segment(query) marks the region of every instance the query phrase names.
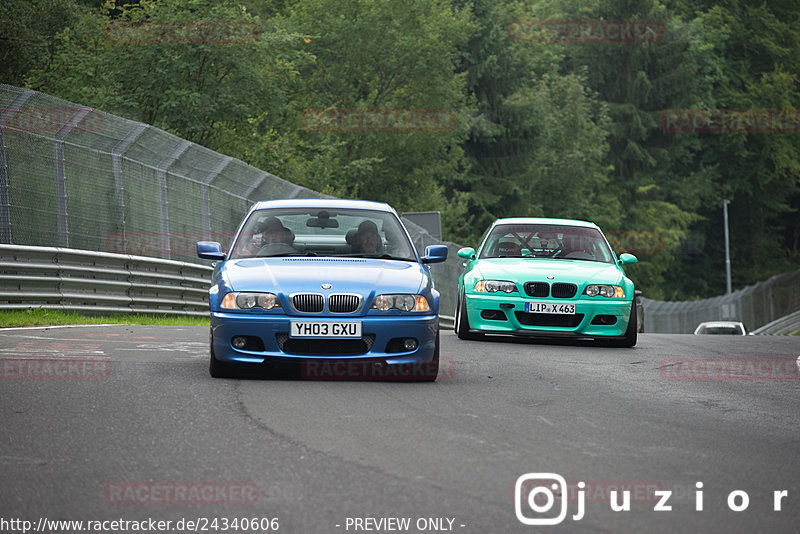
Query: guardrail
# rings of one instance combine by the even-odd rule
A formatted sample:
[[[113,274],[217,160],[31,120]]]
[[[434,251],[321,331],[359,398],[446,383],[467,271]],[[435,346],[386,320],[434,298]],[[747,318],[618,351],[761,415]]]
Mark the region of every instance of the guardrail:
[[[213,267],[148,257],[52,247],[41,247],[0,244],[0,310],[36,308],[105,313],[134,313],[205,316],[209,314],[208,293]],[[441,328],[453,329],[454,317],[440,315]]]
[[[148,257],[50,247],[41,247],[0,244],[0,309],[7,310],[32,308],[57,309],[72,311],[109,313],[132,313],[205,316],[209,315],[208,294],[213,267]]]
[[[780,318],[765,325],[751,332],[754,335],[790,335],[800,331],[800,311],[798,311]]]

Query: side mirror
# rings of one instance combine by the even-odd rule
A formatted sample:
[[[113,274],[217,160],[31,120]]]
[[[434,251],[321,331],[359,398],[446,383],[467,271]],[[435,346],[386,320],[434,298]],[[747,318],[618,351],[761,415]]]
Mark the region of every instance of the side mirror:
[[[427,264],[438,263],[446,261],[448,253],[448,249],[447,246],[441,245],[433,245],[426,247],[425,256],[421,258],[422,262]]]
[[[619,256],[619,265],[628,265],[637,263],[638,261],[637,257],[628,253],[624,253]]]
[[[457,251],[457,255],[462,258],[469,259],[475,259],[475,251],[473,248],[469,247],[466,247],[462,248]]]
[[[221,249],[221,245],[217,242],[203,241],[199,241],[196,245],[197,254],[199,258],[216,261],[224,261],[226,257],[225,253]]]

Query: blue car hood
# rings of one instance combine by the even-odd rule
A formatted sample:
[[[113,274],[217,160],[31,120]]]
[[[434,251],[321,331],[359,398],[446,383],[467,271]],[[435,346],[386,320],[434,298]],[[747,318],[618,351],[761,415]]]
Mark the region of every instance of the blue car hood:
[[[231,260],[225,263],[222,275],[230,289],[236,291],[265,291],[288,294],[296,292],[319,292],[323,283],[332,284],[331,292],[349,292],[358,293],[366,297],[378,289],[377,293],[420,293],[428,284],[428,276],[426,270],[416,262],[357,258],[314,258],[282,257],[280,258],[254,258]]]
[[[614,264],[580,260],[539,258],[535,259],[525,258],[502,258],[498,259],[483,259],[478,262],[478,269],[483,279],[490,279],[522,282],[531,281],[547,281],[546,276],[554,276],[553,282],[575,283],[580,286],[588,283],[601,284],[619,284],[624,276],[621,270]]]

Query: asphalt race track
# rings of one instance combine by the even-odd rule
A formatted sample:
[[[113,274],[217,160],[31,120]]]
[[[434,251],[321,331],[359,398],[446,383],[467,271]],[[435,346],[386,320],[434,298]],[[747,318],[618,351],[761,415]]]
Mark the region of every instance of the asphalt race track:
[[[329,533],[362,532],[452,532],[481,534],[515,532],[797,532],[800,516],[800,337],[643,335],[634,349],[600,348],[585,344],[554,344],[510,340],[460,341],[449,331],[442,332],[442,367],[436,383],[282,379],[222,380],[208,377],[207,328],[180,327],[105,326],[1,330],[0,341],[0,517],[20,520],[0,526],[1,531],[34,531],[53,520],[155,520],[166,524],[143,532],[225,531],[234,532]],[[526,473],[561,474],[571,489],[549,493],[534,489],[552,481],[526,481],[515,496],[517,478]],[[517,517],[517,507],[526,519],[556,518],[564,507],[568,513],[560,526],[524,526]],[[610,489],[630,490],[630,511],[611,511]],[[579,508],[578,481],[583,482],[584,518],[573,519]],[[665,504],[672,510],[655,511],[663,492],[671,492]],[[697,511],[696,482],[702,482],[702,511]],[[774,492],[786,491],[778,511],[774,511]],[[109,522],[107,531],[124,532],[124,528]]]

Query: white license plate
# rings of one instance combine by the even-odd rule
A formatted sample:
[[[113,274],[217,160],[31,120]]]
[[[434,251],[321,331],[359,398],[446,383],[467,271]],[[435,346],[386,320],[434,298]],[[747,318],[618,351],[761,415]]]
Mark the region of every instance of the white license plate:
[[[575,315],[575,304],[554,303],[546,302],[525,302],[525,312],[532,313],[557,314],[568,315]]]
[[[361,322],[314,321],[313,321],[291,321],[290,328],[290,337],[295,338],[362,338],[362,326]]]

